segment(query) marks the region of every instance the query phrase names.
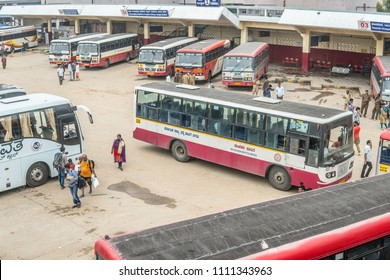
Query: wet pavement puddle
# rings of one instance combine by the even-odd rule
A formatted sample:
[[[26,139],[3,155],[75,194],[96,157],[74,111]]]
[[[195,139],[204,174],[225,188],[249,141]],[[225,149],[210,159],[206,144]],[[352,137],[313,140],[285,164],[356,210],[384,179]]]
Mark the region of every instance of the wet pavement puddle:
[[[129,181],[122,181],[122,182],[115,184],[109,186],[108,189],[114,191],[123,192],[134,198],[140,199],[145,203],[151,205],[165,205],[170,208],[176,208],[176,202],[174,199],[167,197],[158,195],[150,192],[150,190],[146,188],[143,188]]]

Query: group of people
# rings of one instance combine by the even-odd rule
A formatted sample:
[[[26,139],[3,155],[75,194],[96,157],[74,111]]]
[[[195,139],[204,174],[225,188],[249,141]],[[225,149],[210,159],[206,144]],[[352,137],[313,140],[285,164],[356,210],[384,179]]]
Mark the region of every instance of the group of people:
[[[73,202],[72,208],[81,208],[81,198],[85,196],[85,188],[89,188],[89,194],[92,194],[92,190],[93,182],[97,176],[95,170],[95,164],[93,160],[89,160],[87,155],[83,154],[79,159],[76,165],[72,160],[67,158],[67,152],[65,151],[65,147],[62,146],[59,153],[54,156],[53,164],[58,172],[58,178],[61,189],[69,188],[72,196]],[[125,143],[121,135],[118,134],[112,145],[111,152],[114,158],[114,162],[118,164],[118,169],[123,170],[122,164],[126,161]],[[87,184],[83,187],[79,187],[79,177],[83,178]],[[81,191],[81,196],[78,195],[79,188]],[[59,161],[58,165],[55,163]]]
[[[78,63],[77,64],[75,60],[67,65],[67,69],[69,73],[70,81],[73,81],[80,80],[80,67]],[[59,84],[62,85],[63,79],[64,81],[65,71],[65,64],[63,63],[58,67],[57,71],[57,75],[59,79]]]
[[[195,78],[195,73],[191,72],[192,73],[187,72],[184,74],[178,70],[175,73],[174,78],[174,82],[177,83],[181,83],[191,85],[195,85],[196,77]],[[168,74],[166,81],[170,82],[170,77]]]
[[[273,91],[272,85],[269,82],[268,78],[265,75],[265,79],[262,85],[263,92],[263,96],[269,98],[271,98],[271,91]],[[283,100],[285,93],[284,87],[282,86],[280,82],[279,81],[277,87],[275,90],[276,98],[282,100]],[[260,88],[260,85],[261,83],[259,78],[256,78],[253,84],[252,92],[252,96],[253,95],[257,96]]]

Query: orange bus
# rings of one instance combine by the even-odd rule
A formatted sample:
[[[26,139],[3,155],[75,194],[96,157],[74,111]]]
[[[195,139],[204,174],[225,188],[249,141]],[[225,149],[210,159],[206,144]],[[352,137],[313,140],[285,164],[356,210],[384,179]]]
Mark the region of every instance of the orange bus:
[[[231,50],[230,41],[223,39],[207,39],[209,40],[200,41],[178,50],[176,54],[175,71],[178,70],[183,73],[194,73],[197,81],[210,81],[211,78],[222,71],[223,56]]]

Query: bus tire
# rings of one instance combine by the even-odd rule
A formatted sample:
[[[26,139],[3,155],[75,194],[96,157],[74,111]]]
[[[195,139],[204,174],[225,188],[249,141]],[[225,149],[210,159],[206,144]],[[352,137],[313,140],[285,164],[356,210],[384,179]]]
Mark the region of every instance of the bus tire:
[[[189,161],[190,157],[188,154],[188,152],[186,146],[183,142],[177,140],[172,144],[171,151],[173,156],[177,161],[181,162],[185,162]]]
[[[131,58],[129,52],[126,56],[126,62],[130,62]]]
[[[174,71],[174,67],[171,67],[170,70],[169,75],[172,77],[174,77],[174,73],[175,75]]]
[[[30,166],[30,167],[27,172],[26,177],[26,184],[31,187],[37,187],[42,185],[46,183],[48,179],[49,172],[48,168],[45,164],[41,162],[37,162]]]
[[[209,71],[208,76],[208,82],[210,83],[212,80],[212,75],[211,71]]]
[[[278,166],[273,166],[270,171],[268,177],[268,179],[272,186],[276,189],[283,191],[287,191],[292,188],[291,187],[291,179],[289,174],[286,170],[285,168]]]
[[[110,61],[107,59],[105,60],[104,69],[107,69],[110,65]]]

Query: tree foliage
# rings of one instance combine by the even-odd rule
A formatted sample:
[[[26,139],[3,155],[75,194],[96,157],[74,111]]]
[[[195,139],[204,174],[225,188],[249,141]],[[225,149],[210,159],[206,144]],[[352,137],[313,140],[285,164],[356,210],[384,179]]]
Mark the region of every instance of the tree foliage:
[[[378,0],[376,7],[377,12],[385,12],[389,13],[390,11],[390,0],[385,0],[384,3],[385,4],[381,4]]]

